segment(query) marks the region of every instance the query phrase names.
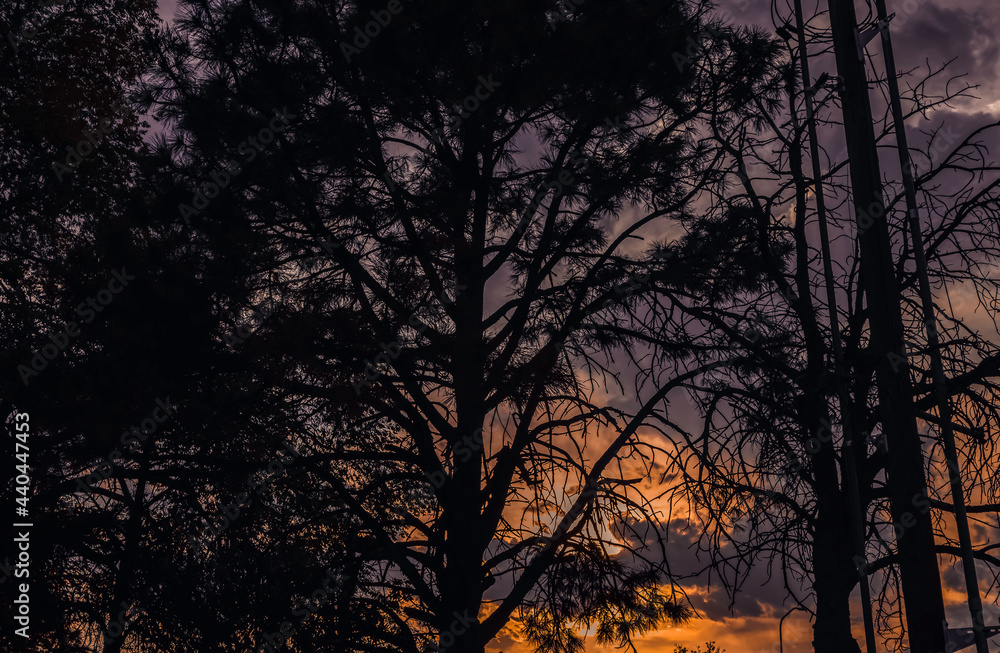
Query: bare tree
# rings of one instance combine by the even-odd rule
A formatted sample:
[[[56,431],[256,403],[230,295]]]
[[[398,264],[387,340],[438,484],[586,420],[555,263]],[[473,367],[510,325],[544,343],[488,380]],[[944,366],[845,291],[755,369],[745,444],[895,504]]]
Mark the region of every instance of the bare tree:
[[[720,211],[740,211],[756,229],[770,284],[765,292],[747,293],[712,311],[695,305],[687,312],[713,325],[705,335],[704,362],[729,359],[745,364],[717,369],[689,386],[701,405],[707,423],[701,432],[686,434],[676,460],[687,472],[677,495],[703,529],[702,546],[734,595],[758,561],[772,562],[793,603],[813,615],[816,651],[859,650],[851,634],[850,596],[862,572],[872,575],[880,595],[878,621],[883,636],[899,645],[903,635],[893,545],[907,525],[892,522],[884,479],[887,455],[882,445],[873,376],[876,355],[868,343],[868,317],[859,279],[852,213],[845,210],[849,197],[844,179],[846,161],[833,161],[822,146],[835,142],[837,123],[829,116],[838,99],[834,89],[799,81],[797,41],[788,31],[788,57],[770,73],[785,82],[787,101],[779,111],[761,103],[755,123],[713,131],[705,138],[725,161],[726,176],[705,203]],[[969,436],[962,446],[964,484],[980,504],[978,513],[996,513],[996,482],[983,473],[995,464],[997,347],[989,338],[966,327],[971,307],[993,305],[998,281],[987,270],[997,255],[996,168],[983,141],[997,125],[991,123],[943,145],[936,133],[928,133],[917,181],[926,214],[923,243],[941,300],[938,308],[956,418]],[[941,456],[935,432],[934,403],[915,273],[899,184],[886,179],[886,217],[894,238],[898,279],[903,295],[908,351],[889,354],[898,365],[909,365],[917,388],[916,404],[925,416],[928,473],[932,486],[932,505],[914,505],[912,515],[934,509],[939,553],[955,556],[959,549],[945,528]],[[829,309],[814,204],[816,181],[810,171],[803,86],[816,95],[823,173],[821,181],[833,249],[834,289],[839,311],[832,317]],[[927,70],[907,96],[910,117],[971,96],[974,87],[948,84],[942,97],[929,90],[945,68]],[[859,555],[852,538],[849,456],[853,458],[864,522],[865,556]],[[947,296],[966,283],[975,298],[958,312],[948,305]],[[831,322],[843,334],[845,377],[837,374]],[[879,143],[891,144],[892,122],[887,107],[876,125]],[[829,42],[822,30],[806,26],[816,57]],[[846,383],[849,423],[842,423],[837,386]],[[976,555],[994,566],[997,559],[984,544]],[[794,18],[777,11],[777,25],[794,26]]]

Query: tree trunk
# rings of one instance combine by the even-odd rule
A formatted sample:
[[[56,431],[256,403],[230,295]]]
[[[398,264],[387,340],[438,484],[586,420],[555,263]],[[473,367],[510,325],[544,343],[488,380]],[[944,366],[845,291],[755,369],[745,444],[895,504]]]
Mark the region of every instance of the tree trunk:
[[[445,551],[446,563],[441,593],[443,610],[439,614],[439,649],[452,653],[484,653],[486,641],[479,618],[484,588],[483,553],[491,538],[484,525],[483,468],[481,454],[464,457],[453,454],[454,473],[444,504],[443,520],[446,528]],[[485,221],[485,211],[477,211],[468,243],[462,237],[456,240],[456,279],[462,291],[456,297],[454,349],[451,353],[455,395],[456,427],[452,434],[453,444],[484,428],[485,362],[482,319],[485,290],[482,268]]]
[[[898,560],[910,647],[913,653],[936,653],[945,650],[945,610],[937,557],[933,524],[929,512],[913,512],[912,507],[928,500],[922,446],[914,415],[913,390],[907,361],[899,292],[895,275],[891,238],[885,218],[886,210],[882,195],[881,175],[873,127],[867,75],[862,58],[858,56],[857,21],[853,0],[829,0],[830,16],[838,74],[842,77],[841,96],[858,236],[862,279],[869,316],[871,350],[875,360],[881,426],[889,451],[886,474],[894,523],[913,524],[897,536]]]
[[[795,139],[789,147],[790,165],[795,174],[796,188],[796,215],[801,216],[796,222],[793,232],[796,244],[796,272],[795,279],[798,296],[793,305],[801,323],[807,356],[806,369],[800,380],[799,411],[800,423],[806,427],[806,449],[812,456],[812,470],[817,507],[813,537],[813,586],[816,596],[816,620],[814,624],[814,645],[816,653],[862,653],[851,632],[850,593],[857,580],[857,571],[853,564],[853,540],[847,492],[842,492],[839,480],[828,398],[826,361],[828,349],[817,320],[818,311],[812,297],[810,262],[811,251],[806,232],[807,184],[802,169],[801,141]],[[787,79],[790,105],[794,97],[793,77]],[[797,119],[793,116],[793,124],[798,132]]]
[[[839,492],[834,496],[828,496],[820,504],[813,547],[814,585],[816,600],[813,644],[816,653],[861,653],[861,649],[852,634],[851,627],[850,596],[857,579],[857,571],[852,562],[848,525],[842,508],[837,505]]]

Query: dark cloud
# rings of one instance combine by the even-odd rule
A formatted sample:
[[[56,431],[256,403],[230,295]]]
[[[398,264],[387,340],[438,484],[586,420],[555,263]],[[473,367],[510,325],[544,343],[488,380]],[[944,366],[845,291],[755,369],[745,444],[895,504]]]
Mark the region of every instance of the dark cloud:
[[[998,75],[998,43],[997,30],[1000,20],[992,4],[969,7],[948,3],[927,2],[910,15],[901,10],[897,10],[900,15],[895,19],[901,24],[892,31],[898,66],[904,68],[920,65],[927,61],[932,65],[956,58],[955,69],[961,73],[974,73],[973,82],[994,86]]]

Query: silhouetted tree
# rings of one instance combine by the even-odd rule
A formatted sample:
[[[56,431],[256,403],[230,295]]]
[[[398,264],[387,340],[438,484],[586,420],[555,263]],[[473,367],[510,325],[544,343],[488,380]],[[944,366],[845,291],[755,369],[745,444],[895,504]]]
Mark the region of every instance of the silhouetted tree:
[[[351,629],[341,622],[308,643],[334,650],[480,650],[516,617],[540,649],[580,651],[576,626],[595,623],[598,640],[623,645],[658,623],[690,616],[662,561],[648,554],[657,513],[633,478],[648,475],[659,451],[646,428],[664,415],[666,394],[698,373],[684,368],[687,323],[675,320],[676,294],[702,292],[722,297],[754,284],[760,262],[736,214],[701,221],[689,202],[713,177],[713,162],[689,137],[688,128],[707,122],[737,124],[749,99],[774,95],[759,82],[775,49],[764,36],[711,23],[701,2],[587,2],[570,11],[554,2],[208,2],[184,2],[150,90],[155,114],[170,126],[157,148],[178,200],[175,215],[162,218],[190,237],[194,248],[223,232],[258,243],[256,280],[277,286],[285,314],[274,323],[261,375],[270,388],[321,406],[360,406],[394,425],[392,438],[330,445],[302,432],[302,474],[342,505],[357,534],[358,585],[346,600],[370,606],[389,626]],[[393,472],[358,478],[342,476],[336,464],[386,465]],[[696,231],[683,252],[661,246],[672,229]],[[636,377],[637,402],[611,398],[601,392],[623,392],[629,376]],[[407,496],[394,521],[384,519],[389,496]],[[267,627],[257,624],[247,640],[259,645]],[[733,265],[732,275],[712,276]]]
[[[882,446],[873,376],[879,355],[868,342],[868,318],[854,246],[854,219],[844,178],[848,161],[823,161],[823,186],[833,242],[835,285],[840,313],[829,315],[818,240],[802,102],[803,90],[795,66],[799,56],[794,41],[786,59],[770,73],[787,86],[787,102],[779,111],[762,102],[753,123],[714,130],[704,142],[717,150],[724,179],[705,202],[719,212],[737,210],[755,227],[769,281],[764,292],[753,291],[707,309],[697,304],[684,310],[713,326],[700,336],[703,361],[734,361],[690,384],[707,422],[702,431],[686,433],[676,461],[685,471],[681,497],[703,529],[701,543],[733,596],[759,561],[775,562],[791,599],[814,617],[815,651],[859,651],[851,631],[851,593],[857,587],[859,562],[851,535],[846,456],[854,455],[864,521],[868,573],[885,570],[874,586],[880,597],[879,627],[887,641],[903,635],[893,559],[894,541],[907,525],[892,523],[884,477],[888,454]],[[975,512],[997,512],[996,483],[983,472],[995,466],[997,374],[998,350],[993,341],[967,327],[970,308],[990,306],[998,290],[995,279],[981,271],[998,256],[995,165],[981,141],[996,125],[991,123],[944,144],[932,134],[924,152],[913,159],[922,163],[917,180],[926,214],[924,240],[933,283],[943,297],[937,308],[958,425],[981,435],[963,440],[961,465],[967,490],[978,502]],[[935,413],[925,338],[901,189],[888,182],[886,218],[893,234],[909,351],[889,353],[912,370],[920,412]],[[926,419],[932,506],[913,505],[913,511],[949,508],[939,493],[944,471],[932,415]],[[944,98],[926,94],[927,78],[913,86],[909,117],[969,94],[970,88],[952,87]],[[827,107],[838,102],[835,89],[819,90],[817,100],[823,145],[835,142],[837,125]],[[850,430],[857,446],[848,449],[835,390],[842,380],[848,385]],[[846,379],[837,378],[833,362],[830,322],[843,331]],[[940,553],[955,555],[958,549],[939,511],[935,512]],[[877,127],[880,142],[891,141],[891,117],[883,114]],[[956,289],[971,299],[957,311],[946,299]],[[998,568],[987,545],[976,556]],[[943,68],[928,72],[929,80],[941,74]]]
[[[30,464],[33,487],[32,518],[39,523],[32,542],[32,643],[41,650],[56,650],[71,643],[73,626],[59,600],[61,576],[52,568],[52,548],[59,526],[42,517],[51,507],[38,491],[47,485],[49,465],[65,460],[44,431],[66,417],[64,398],[75,403],[74,388],[52,370],[80,351],[76,342],[54,359],[37,352],[62,340],[63,325],[73,314],[72,292],[99,276],[102,288],[112,271],[100,268],[107,260],[94,250],[115,247],[103,236],[114,231],[134,199],[135,157],[139,149],[142,123],[127,97],[150,60],[155,3],[147,1],[112,3],[80,2],[42,3],[17,1],[0,6],[0,31],[4,35],[0,63],[0,205],[4,218],[0,230],[0,333],[4,371],[0,404],[6,417],[16,410],[31,415],[32,433]],[[13,574],[2,583],[3,617],[11,624],[15,583]],[[5,650],[24,645],[24,641],[6,628],[0,638]],[[3,485],[2,498],[7,505],[13,505],[13,475]],[[82,261],[73,255],[85,247],[95,255]],[[11,438],[7,460],[15,460]]]

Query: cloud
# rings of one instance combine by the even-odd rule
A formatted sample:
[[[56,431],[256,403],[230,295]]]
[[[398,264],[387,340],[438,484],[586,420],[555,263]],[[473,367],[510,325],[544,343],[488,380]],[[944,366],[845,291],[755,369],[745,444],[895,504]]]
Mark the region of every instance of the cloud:
[[[171,23],[175,14],[178,0],[158,0],[157,12],[160,18],[166,22]]]
[[[997,36],[1000,26],[1000,19],[995,10],[995,3],[987,0],[945,2],[941,0],[927,2],[909,14],[898,3],[889,6],[889,11],[898,11],[892,36],[897,67],[903,70],[929,65],[935,67],[947,61],[956,59],[950,70],[952,74],[969,74],[965,81],[982,86],[976,94],[980,98],[963,101],[958,105],[971,111],[978,111],[1000,101],[1000,41]],[[949,75],[944,75],[927,86],[930,93],[943,94]]]

